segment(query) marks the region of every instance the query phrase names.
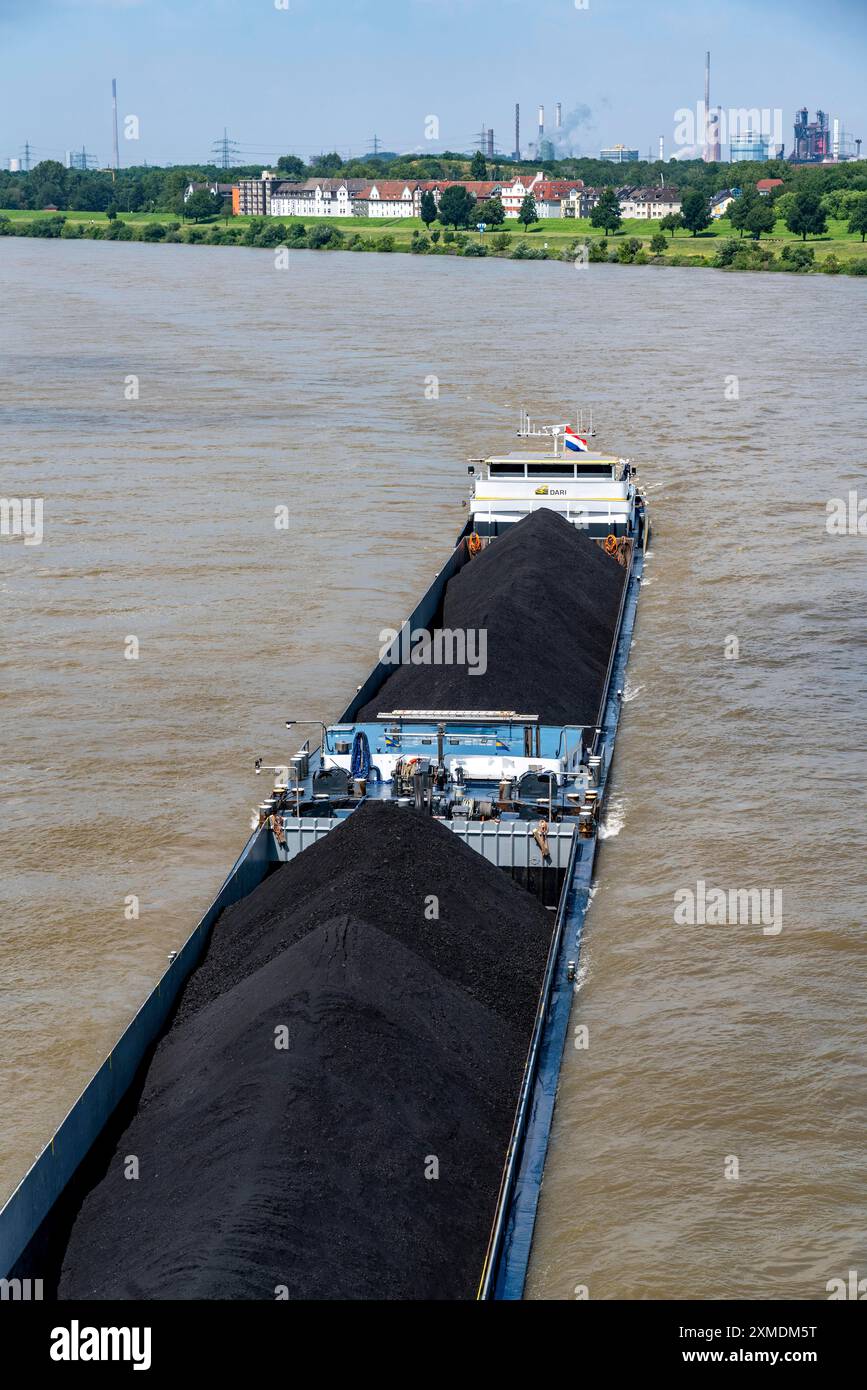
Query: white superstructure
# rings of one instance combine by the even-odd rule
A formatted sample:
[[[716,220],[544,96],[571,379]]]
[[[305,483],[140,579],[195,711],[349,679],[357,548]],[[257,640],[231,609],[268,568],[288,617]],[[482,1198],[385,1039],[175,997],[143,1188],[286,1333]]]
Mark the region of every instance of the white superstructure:
[[[598,535],[625,535],[633,530],[638,490],[630,461],[581,447],[592,435],[592,424],[582,431],[567,424],[536,427],[522,411],[520,437],[550,440],[552,447],[548,452],[514,452],[482,459],[471,469],[475,478],[469,503],[472,528],[481,534],[496,534],[500,528],[543,506],[561,513],[567,520]]]

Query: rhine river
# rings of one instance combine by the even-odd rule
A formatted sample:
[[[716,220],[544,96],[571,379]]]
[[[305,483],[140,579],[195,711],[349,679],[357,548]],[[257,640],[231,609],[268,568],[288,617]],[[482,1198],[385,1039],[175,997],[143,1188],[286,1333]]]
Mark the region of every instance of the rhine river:
[[[438,569],[463,522],[468,457],[511,448],[520,407],[556,419],[592,405],[601,446],[640,462],[655,525],[572,1024],[588,1027],[588,1047],[567,1045],[528,1289],[532,1298],[825,1298],[827,1280],[867,1269],[865,1225],[864,897],[867,661],[864,535],[827,533],[826,503],[865,491],[863,364],[867,355],[867,285],[857,280],[666,269],[297,252],[283,271],[264,250],[4,239],[1,243],[0,495],[45,499],[42,545],[0,535],[0,753],[4,794],[0,824],[0,1198],[13,1189],[206,907],[243,842],[264,786],[252,766],[286,761],[285,719],[333,719],[374,662],[381,628],[398,625]],[[779,892],[781,929],[675,921],[675,895],[698,885]],[[274,529],[276,507],[289,507],[289,529]]]

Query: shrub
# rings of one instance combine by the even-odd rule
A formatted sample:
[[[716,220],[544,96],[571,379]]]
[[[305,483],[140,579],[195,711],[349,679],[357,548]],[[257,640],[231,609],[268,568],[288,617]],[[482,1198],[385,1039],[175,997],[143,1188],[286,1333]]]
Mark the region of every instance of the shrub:
[[[455,235],[454,231],[450,229],[445,229],[443,236],[443,240],[446,244],[450,244],[455,241]]]
[[[815,252],[813,248],[802,245],[786,245],[781,254],[781,261],[785,263],[786,268],[797,272],[808,271],[812,266],[815,259]]]
[[[168,243],[180,243],[183,239],[178,229],[170,229],[166,231],[164,240]]]
[[[411,245],[411,251],[416,254],[424,254],[428,252],[431,244],[429,238],[423,235],[414,235]]]
[[[463,247],[462,254],[466,257],[484,257],[488,255],[488,248],[480,242],[471,242]]]
[[[260,217],[253,217],[247,225],[244,233],[243,240],[244,244],[250,246],[254,246],[258,244],[257,239],[264,229],[266,225],[265,219]]]
[[[711,263],[717,268],[723,268],[731,265],[735,257],[741,248],[741,243],[736,239],[728,239],[719,246]]]
[[[255,239],[255,246],[262,248],[273,248],[285,244],[286,236],[286,230],[282,223],[272,221],[258,232]],[[325,232],[330,233],[330,228],[324,228]]]
[[[608,255],[607,239],[603,237],[604,238],[590,239],[588,243],[589,248],[588,255],[589,262],[594,263],[599,263],[607,261]]]
[[[461,247],[465,245],[469,239],[467,232],[456,232],[454,239],[456,244]]]
[[[431,242],[435,245],[439,242],[441,235],[440,229],[438,229],[431,232],[430,237]]]
[[[312,249],[336,248],[342,246],[344,238],[340,230],[336,227],[323,223],[318,223],[311,228],[307,238],[307,245]]]
[[[61,238],[66,239],[80,239],[82,236],[82,228],[80,223],[69,221],[64,224],[61,233]],[[0,228],[0,234],[2,234],[2,228]]]
[[[61,236],[65,220],[62,216],[51,216],[46,218],[38,218],[33,220],[30,225],[28,234],[35,237],[48,238],[57,238]]]
[[[185,239],[188,244],[197,244],[203,242],[205,235],[205,229],[195,226],[187,229]]]
[[[837,257],[831,252],[821,263],[821,269],[823,273],[830,274],[836,274],[840,273],[841,265]]]
[[[867,258],[858,258],[850,261],[846,268],[846,273],[857,276],[862,276],[867,275]]]
[[[394,252],[394,237],[390,234],[386,234],[376,239],[376,250],[383,252]]]
[[[655,232],[651,238],[650,245],[650,249],[653,254],[657,256],[664,254],[666,249],[666,238],[662,232]]]
[[[140,240],[147,242],[152,242],[161,241],[165,235],[166,230],[161,224],[150,222],[141,227]]]

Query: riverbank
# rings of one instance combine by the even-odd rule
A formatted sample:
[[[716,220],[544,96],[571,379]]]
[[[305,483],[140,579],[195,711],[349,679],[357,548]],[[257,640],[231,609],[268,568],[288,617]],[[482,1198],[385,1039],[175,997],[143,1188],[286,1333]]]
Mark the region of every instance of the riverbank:
[[[420,220],[365,218],[305,220],[237,217],[230,220],[183,224],[173,217],[156,214],[131,214],[109,218],[104,214],[80,213],[0,211],[0,236],[181,243],[220,246],[238,245],[275,251],[300,249],[502,258],[624,264],[811,273],[867,275],[867,245],[845,232],[846,223],[830,223],[830,232],[807,243],[787,232],[782,222],[760,242],[736,235],[725,218],[700,235],[664,236],[657,226],[633,218],[615,234],[605,236],[585,219],[539,223],[528,229],[511,226],[485,233],[426,227]]]

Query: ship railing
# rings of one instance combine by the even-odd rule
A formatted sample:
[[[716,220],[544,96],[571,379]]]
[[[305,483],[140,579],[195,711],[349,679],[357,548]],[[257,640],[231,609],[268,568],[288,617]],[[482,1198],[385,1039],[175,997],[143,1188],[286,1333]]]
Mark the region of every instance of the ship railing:
[[[576,833],[572,839],[570,853],[560,897],[532,1034],[508,1150],[498,1195],[496,1210],[477,1293],[477,1300],[489,1300],[494,1289],[512,1197],[518,1172],[537,1073],[547,1011],[560,953],[566,916],[566,905],[569,898],[576,860],[579,853],[580,838]]]

